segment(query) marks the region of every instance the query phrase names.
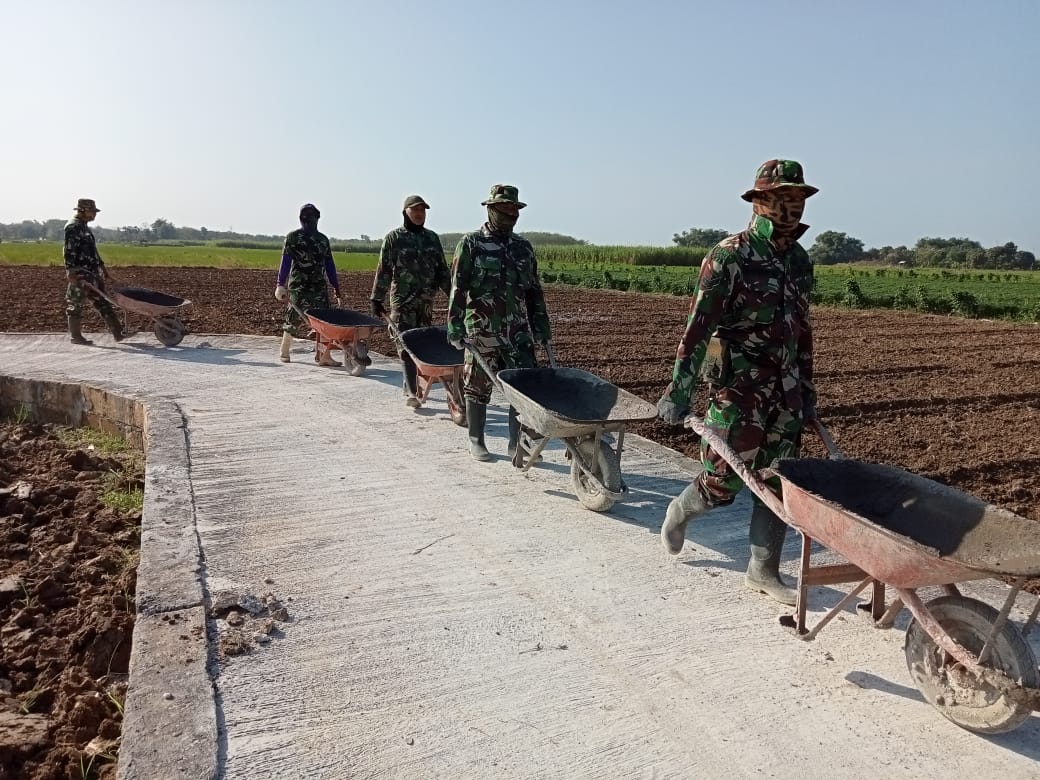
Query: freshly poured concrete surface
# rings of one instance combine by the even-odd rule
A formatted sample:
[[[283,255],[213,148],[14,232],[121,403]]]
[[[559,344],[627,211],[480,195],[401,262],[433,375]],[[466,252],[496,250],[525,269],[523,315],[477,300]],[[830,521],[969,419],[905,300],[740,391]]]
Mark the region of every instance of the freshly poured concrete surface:
[[[278,364],[274,338],[191,336],[171,350],[142,334],[118,346],[102,336],[94,348],[72,347],[63,336],[0,335],[0,374],[81,381],[141,397],[174,400],[187,420],[195,508],[209,591],[272,592],[287,603],[292,619],[269,644],[222,662],[216,681],[221,773],[228,778],[622,777],[1031,778],[1040,774],[1040,717],[1011,734],[987,739],[960,730],[923,702],[904,667],[902,628],[880,632],[848,611],[807,644],[777,625],[778,605],[743,588],[749,497],[695,525],[684,553],[672,559],[661,549],[658,532],[667,501],[689,482],[689,462],[639,439],[628,440],[621,466],[632,495],[605,515],[584,510],[574,498],[561,446],[548,450],[545,464],[523,476],[503,459],[480,464],[467,457],[465,431],[450,422],[440,389],[419,413],[403,406],[397,362],[378,357],[364,378],[317,367],[309,354],[294,351],[292,364]],[[505,452],[505,409],[489,410],[489,450]],[[839,590],[814,590],[817,610],[837,602]],[[797,541],[791,534],[785,570],[792,572]]]

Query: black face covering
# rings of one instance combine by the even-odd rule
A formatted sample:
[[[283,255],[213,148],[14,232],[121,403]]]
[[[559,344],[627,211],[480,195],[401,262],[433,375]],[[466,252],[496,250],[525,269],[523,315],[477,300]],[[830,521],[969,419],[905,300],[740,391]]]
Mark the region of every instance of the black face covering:
[[[404,222],[404,227],[411,232],[415,233],[419,233],[423,230],[423,226],[415,224],[408,216],[406,211],[402,211]]]
[[[317,231],[318,217],[311,213],[305,213],[300,216],[301,227],[305,233],[313,233]]]
[[[518,220],[518,215],[510,215],[502,212],[492,206],[488,206],[487,210],[488,214],[488,222],[492,232],[498,235],[507,236],[511,234],[515,225]]]

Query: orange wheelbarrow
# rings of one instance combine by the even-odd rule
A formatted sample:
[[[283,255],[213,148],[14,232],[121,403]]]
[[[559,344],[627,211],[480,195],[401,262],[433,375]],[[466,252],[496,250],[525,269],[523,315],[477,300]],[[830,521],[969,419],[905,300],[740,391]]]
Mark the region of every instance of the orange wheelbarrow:
[[[467,426],[462,374],[465,353],[447,342],[447,326],[431,326],[401,331],[387,319],[387,325],[393,338],[408,352],[416,366],[416,397],[420,403],[425,403],[434,385],[439,381],[445,388],[450,415],[455,425]]]
[[[290,301],[290,305],[308,324],[315,334],[316,350],[326,350],[339,349],[343,352],[344,364],[353,376],[362,376],[370,362],[367,341],[375,330],[384,327],[384,321],[353,310],[337,308],[314,308],[302,310]]]

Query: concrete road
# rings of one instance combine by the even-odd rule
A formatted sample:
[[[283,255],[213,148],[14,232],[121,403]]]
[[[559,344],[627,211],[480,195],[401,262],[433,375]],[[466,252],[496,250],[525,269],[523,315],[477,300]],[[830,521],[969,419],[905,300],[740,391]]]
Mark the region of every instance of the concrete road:
[[[575,500],[561,446],[550,449],[543,465],[522,476],[503,459],[479,464],[466,455],[464,430],[450,423],[442,390],[419,412],[403,406],[397,362],[378,357],[364,378],[317,367],[301,345],[289,365],[277,363],[275,338],[190,336],[179,348],[163,348],[148,334],[117,345],[102,336],[94,348],[72,347],[63,336],[0,336],[0,373],[42,379],[80,380],[148,399],[174,400],[187,419],[195,509],[209,592],[273,593],[287,604],[292,618],[269,643],[220,662],[215,679],[220,771],[226,778],[951,778],[1040,776],[1040,717],[1009,735],[985,739],[955,727],[921,699],[904,666],[902,628],[878,631],[849,610],[811,643],[802,642],[778,626],[779,606],[742,586],[747,557],[747,497],[695,524],[685,551],[674,559],[663,552],[657,535],[667,501],[689,482],[691,463],[644,440],[630,439],[622,463],[631,498],[605,515],[584,510]],[[489,449],[505,450],[505,408],[489,410]],[[822,587],[813,593],[817,613],[838,601],[840,591]],[[784,570],[793,571],[797,539],[791,534]]]

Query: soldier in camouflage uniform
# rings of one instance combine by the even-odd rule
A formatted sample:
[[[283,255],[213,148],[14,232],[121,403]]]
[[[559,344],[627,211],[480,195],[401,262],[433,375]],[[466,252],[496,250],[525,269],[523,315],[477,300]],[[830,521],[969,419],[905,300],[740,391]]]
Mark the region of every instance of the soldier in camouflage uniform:
[[[122,327],[118,315],[109,302],[84,286],[85,282],[104,292],[106,281],[112,278],[98,252],[94,235],[88,226],[89,222],[94,220],[99,211],[93,199],[78,199],[74,218],[65,225],[63,255],[68,281],[66,293],[66,310],[71,343],[90,346],[93,342],[82,336],[82,307],[84,298],[88,298],[101,315],[116,341],[121,341],[123,337]]]
[[[420,195],[410,195],[405,199],[402,213],[404,224],[384,236],[370,300],[372,313],[378,317],[388,316],[400,331],[430,326],[433,319],[433,300],[438,288],[446,294],[450,291],[450,276],[439,237],[436,233],[424,227],[428,205]],[[422,404],[417,398],[417,368],[402,343],[397,343],[397,348],[403,367],[406,404],[414,409]],[[390,308],[388,313],[384,302],[389,291]]]
[[[275,298],[280,301],[290,300],[301,310],[329,307],[327,283],[335,290],[337,306],[340,298],[340,289],[329,239],[316,229],[321,214],[315,205],[309,203],[301,207],[299,215],[301,228],[288,233],[284,242],[282,259],[277,279]],[[286,311],[279,357],[282,362],[290,362],[290,350],[293,336],[304,338],[307,334],[306,324],[290,305]],[[328,348],[318,343],[315,350],[315,361],[324,366],[340,366],[340,362],[333,359]]]
[[[536,343],[548,343],[551,336],[548,314],[538,274],[534,248],[528,240],[512,232],[524,203],[519,201],[517,187],[496,184],[482,205],[487,206],[488,221],[479,229],[464,236],[456,248],[452,269],[448,321],[448,341],[460,349],[465,337],[493,370],[534,367],[536,363],[534,348]],[[477,461],[490,460],[484,437],[487,404],[491,398],[492,382],[467,351],[464,372],[464,382],[470,453]],[[509,455],[515,454],[520,428],[516,409],[509,409]]]
[[[809,226],[800,223],[806,199],[819,190],[805,183],[801,164],[788,160],[769,160],[758,169],[754,187],[741,196],[753,204],[754,215],[747,229],[718,243],[703,260],[686,328],[677,351],[672,380],[657,406],[662,420],[676,425],[688,414],[696,383],[709,352],[716,361],[708,375],[709,389],[708,425],[718,432],[750,468],[760,469],[778,458],[798,456],[802,424],[815,416],[816,392],[813,382],[813,342],[808,301],[813,284],[813,269],[806,251],[797,241]],[[744,484],[728,464],[706,444],[701,444],[702,474],[670,503],[662,529],[662,542],[670,554],[678,554],[684,545],[686,524],[711,508],[731,503]],[[787,525],[755,497],[750,527],[751,556],[745,584],[791,606],[796,594],[779,577],[779,561]]]

